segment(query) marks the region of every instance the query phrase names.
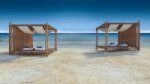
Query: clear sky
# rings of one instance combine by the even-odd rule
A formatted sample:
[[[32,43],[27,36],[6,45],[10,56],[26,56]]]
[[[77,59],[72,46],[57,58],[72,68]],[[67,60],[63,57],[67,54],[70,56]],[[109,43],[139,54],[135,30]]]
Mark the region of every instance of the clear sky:
[[[133,22],[140,21],[141,23],[141,31],[144,32],[150,32],[150,1],[148,0],[1,0],[0,5],[0,32],[8,32],[8,23],[10,22],[19,24],[20,23],[48,23],[59,30],[59,32],[95,32],[95,28],[101,24],[106,21],[113,22]]]

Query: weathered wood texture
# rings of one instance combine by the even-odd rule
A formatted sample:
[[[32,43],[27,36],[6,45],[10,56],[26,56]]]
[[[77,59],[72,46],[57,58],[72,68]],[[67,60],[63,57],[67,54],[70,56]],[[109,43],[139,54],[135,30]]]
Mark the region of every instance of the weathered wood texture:
[[[120,44],[124,42],[128,44],[127,45],[130,47],[134,47],[136,50],[140,50],[140,22],[134,23],[109,23],[105,22],[105,23],[96,28],[96,49],[100,48],[98,46],[98,30],[102,30],[105,31],[105,51],[107,51],[108,41],[108,37],[109,39],[108,34],[108,28],[110,24],[119,24],[118,28],[119,28],[124,24],[132,24],[132,25],[128,30],[120,32],[118,32],[118,44]]]
[[[22,51],[22,50],[25,46],[29,46],[29,47],[33,48],[33,38],[32,34],[27,34],[21,31],[18,27],[19,26],[27,26],[32,29],[33,29],[33,26],[43,26],[43,27],[45,31],[45,50],[41,52],[44,52],[45,54],[46,55],[47,55],[53,51],[56,51],[57,49],[57,29],[55,29],[47,24],[11,24],[10,22],[9,27],[9,54],[14,54],[12,53],[17,52]],[[49,39],[48,34],[49,34],[48,32],[50,31],[54,31],[55,33],[55,41],[54,39],[55,43],[55,47],[53,48],[49,48],[48,45],[48,37]],[[29,52],[34,52],[34,55],[36,52],[39,53],[38,51],[31,51]]]
[[[33,41],[32,34],[27,34],[23,32],[20,30],[18,30],[20,29],[16,27],[18,26],[13,26],[13,28],[12,37],[11,37],[13,41],[13,44],[10,45],[13,45],[13,52],[19,51],[23,49],[24,46],[28,46],[33,47]]]

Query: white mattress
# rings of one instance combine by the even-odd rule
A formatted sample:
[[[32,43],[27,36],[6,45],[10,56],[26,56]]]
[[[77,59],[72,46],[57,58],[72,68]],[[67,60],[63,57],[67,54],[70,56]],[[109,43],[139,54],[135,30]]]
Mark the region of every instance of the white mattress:
[[[129,46],[126,44],[120,44],[119,46],[125,47]]]
[[[24,48],[21,50],[24,50],[29,51],[34,49],[32,48]]]
[[[43,48],[35,48],[35,50],[46,50]]]

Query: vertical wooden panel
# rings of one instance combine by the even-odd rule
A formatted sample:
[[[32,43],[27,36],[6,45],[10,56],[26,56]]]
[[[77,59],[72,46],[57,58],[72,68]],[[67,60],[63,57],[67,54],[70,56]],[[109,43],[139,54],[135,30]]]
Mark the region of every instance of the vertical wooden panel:
[[[119,38],[118,42],[120,45],[123,41],[124,42],[128,44],[128,46],[132,47],[137,48],[137,42],[139,37],[137,33],[137,24],[133,24],[133,26],[127,30],[122,32],[119,32],[118,37],[119,35],[118,40]]]
[[[32,36],[31,34],[27,34],[23,32],[18,28],[15,26],[13,26],[13,44],[12,45],[16,47],[13,47],[13,51],[15,52],[20,51],[22,50],[24,46],[28,46],[33,47],[33,43]]]

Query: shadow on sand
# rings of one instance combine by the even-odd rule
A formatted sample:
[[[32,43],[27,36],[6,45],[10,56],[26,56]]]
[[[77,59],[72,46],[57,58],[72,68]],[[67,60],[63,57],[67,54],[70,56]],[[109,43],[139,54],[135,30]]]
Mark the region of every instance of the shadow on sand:
[[[0,63],[9,62],[13,60],[21,58],[22,57],[11,55],[9,55],[9,52],[0,52]]]
[[[100,51],[93,51],[85,53],[84,53],[87,58],[93,58],[104,57],[108,57],[111,56],[109,57],[114,56],[138,56],[136,55],[140,52],[138,51],[118,51],[110,52],[106,52],[102,50]]]
[[[48,56],[38,55],[9,55],[9,52],[0,52],[0,63],[9,62],[13,61],[14,60],[19,59],[25,57],[23,58],[28,57],[34,57],[32,58],[36,57],[39,58],[43,57],[41,58],[46,57]]]

